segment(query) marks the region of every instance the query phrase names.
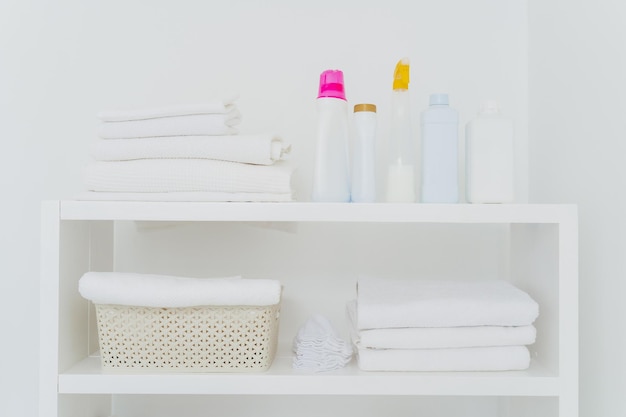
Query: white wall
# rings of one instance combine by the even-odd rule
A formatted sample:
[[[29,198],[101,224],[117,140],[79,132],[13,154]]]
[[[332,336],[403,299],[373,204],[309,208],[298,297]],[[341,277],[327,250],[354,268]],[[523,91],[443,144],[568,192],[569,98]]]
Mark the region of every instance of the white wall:
[[[465,117],[472,114],[482,96],[500,95],[519,125],[526,126],[526,75],[530,68],[530,181],[532,202],[577,202],[581,209],[581,416],[623,416],[626,409],[621,391],[626,373],[622,352],[626,349],[622,320],[626,313],[619,297],[624,291],[623,223],[616,222],[626,200],[618,192],[626,173],[623,166],[625,106],[624,9],[618,0],[592,5],[584,1],[530,1],[530,67],[520,50],[526,46],[525,28],[518,27],[525,18],[524,0],[432,1],[427,14],[414,12],[409,1],[374,1],[348,2],[318,1],[299,6],[283,0],[269,2],[241,1],[214,3],[198,1],[166,2],[85,2],[77,0],[25,2],[18,0],[0,1],[0,139],[3,146],[0,181],[3,190],[0,281],[0,416],[36,416],[38,337],[38,212],[41,199],[68,198],[82,189],[80,169],[88,160],[88,150],[95,133],[97,111],[110,107],[192,101],[238,89],[245,131],[275,130],[297,143],[295,159],[303,173],[296,184],[304,198],[308,195],[313,137],[314,99],[319,71],[334,67],[345,69],[349,100],[380,102],[382,130],[394,61],[407,54],[414,63],[412,89],[416,113],[430,92],[447,89]],[[481,17],[475,10],[491,10]],[[451,5],[461,9],[450,15]]]
[[[594,1],[531,1],[530,6],[530,176],[531,200],[545,202],[571,202],[579,204],[580,231],[580,367],[581,416],[620,417],[626,415],[626,397],[623,390],[626,385],[626,304],[623,299],[626,289],[626,222],[623,217],[626,212],[626,198],[624,194],[626,183],[626,23],[626,4],[618,0]]]

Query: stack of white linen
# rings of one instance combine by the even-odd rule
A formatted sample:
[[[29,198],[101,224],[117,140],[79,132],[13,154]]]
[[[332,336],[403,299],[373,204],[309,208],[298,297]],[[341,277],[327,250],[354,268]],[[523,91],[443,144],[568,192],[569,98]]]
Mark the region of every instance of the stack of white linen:
[[[349,343],[345,341],[340,337],[330,321],[325,317],[318,314],[313,314],[299,330],[293,342],[293,350],[295,354],[293,361],[293,368],[301,370],[316,372],[330,371],[342,368],[351,360],[353,352],[352,348]]]
[[[371,277],[360,277],[357,285],[357,299],[348,304],[348,311],[352,327],[352,339],[357,351],[359,368],[369,371],[499,371],[528,369],[530,362],[530,356],[527,346],[535,342],[536,330],[533,324],[539,313],[539,306],[528,294],[509,283],[501,280],[483,281],[422,281],[394,280]]]
[[[93,162],[86,167],[85,183],[89,191],[78,196],[78,199],[101,200],[174,201],[292,201],[291,179],[293,170],[284,160],[290,152],[290,147],[276,134],[239,134],[237,127],[242,119],[234,98],[223,100],[211,100],[201,104],[175,106],[124,111],[105,111],[97,115],[100,119],[99,138],[92,149]]]

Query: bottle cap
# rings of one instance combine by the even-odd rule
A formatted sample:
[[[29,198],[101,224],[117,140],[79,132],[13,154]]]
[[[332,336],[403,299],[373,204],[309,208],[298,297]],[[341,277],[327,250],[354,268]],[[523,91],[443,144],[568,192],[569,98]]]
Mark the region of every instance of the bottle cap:
[[[407,90],[409,85],[410,77],[410,62],[408,58],[403,58],[396,65],[394,73],[393,90]]]
[[[367,103],[361,103],[363,104],[358,104],[354,105],[354,112],[361,112],[365,111],[372,112],[376,113],[376,105]]]
[[[431,94],[429,99],[429,103],[431,106],[434,105],[449,105],[449,101],[448,94],[442,93],[439,93],[435,94]]]
[[[344,86],[343,73],[341,70],[327,70],[322,72],[320,76],[318,98],[327,97],[338,98],[346,101]]]
[[[500,112],[500,106],[497,100],[489,99],[481,103],[480,107],[479,114],[484,114],[488,115],[499,114]]]

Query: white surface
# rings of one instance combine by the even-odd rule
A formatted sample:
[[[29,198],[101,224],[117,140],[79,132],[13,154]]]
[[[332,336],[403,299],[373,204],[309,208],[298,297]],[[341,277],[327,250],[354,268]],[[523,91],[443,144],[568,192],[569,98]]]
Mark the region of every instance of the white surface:
[[[615,0],[592,3],[584,1],[566,2],[531,1],[530,16],[530,86],[531,100],[530,183],[532,201],[557,202],[576,202],[580,208],[580,344],[581,360],[580,391],[581,417],[601,416],[620,417],[626,414],[626,398],[623,388],[626,384],[626,332],[623,327],[626,308],[621,296],[626,292],[626,223],[623,217],[626,212],[626,199],[624,192],[626,143],[624,139],[626,106],[626,80],[626,51],[622,46],[626,37],[626,3]]]
[[[386,204],[302,203],[298,202],[286,203],[258,203],[180,202],[129,202],[77,201],[67,200],[60,202],[60,218],[64,220],[103,220],[188,221],[273,221],[286,222],[290,221],[313,222],[358,222],[393,223],[402,222],[437,223],[557,223],[563,219],[574,220],[576,215],[576,207],[572,205],[542,205],[524,204],[520,205],[418,204]]]
[[[533,363],[530,369],[523,371],[497,372],[445,372],[441,373],[385,372],[361,372],[354,362],[341,370],[315,374],[292,370],[292,357],[277,357],[269,371],[264,373],[234,374],[133,374],[103,373],[100,366],[99,357],[89,357],[59,376],[59,393],[177,394],[229,394],[290,395],[390,395],[394,396],[413,395],[425,395],[446,396],[451,395],[558,396],[561,391],[558,377],[537,363]]]
[[[329,204],[307,203],[282,204],[120,203],[48,202],[45,207],[46,223],[56,223],[55,216],[59,214],[61,243],[60,272],[50,268],[43,269],[42,282],[59,282],[58,325],[53,318],[42,331],[42,364],[48,364],[47,341],[59,344],[59,393],[76,394],[266,394],[278,397],[305,394],[328,395],[374,395],[499,396],[560,397],[561,408],[576,416],[577,362],[575,344],[577,331],[567,325],[577,323],[576,292],[576,210],[574,206],[532,205],[491,206],[457,205]],[[490,241],[489,235],[501,237],[502,228],[494,228],[493,222],[516,225],[521,231],[539,229],[548,232],[522,242],[524,235],[515,234],[521,243],[514,250],[528,259],[523,265],[510,265],[522,278],[516,284],[543,300],[546,307],[559,307],[560,313],[548,308],[536,323],[539,330],[556,336],[532,349],[533,363],[530,370],[516,373],[456,373],[434,374],[396,373],[365,373],[350,367],[335,374],[299,374],[290,367],[291,340],[300,321],[313,309],[329,315],[334,322],[345,322],[345,301],[354,297],[354,279],[359,268],[374,272],[380,267],[389,272],[393,265],[402,273],[417,277],[431,274],[448,279],[452,276],[474,279],[478,277],[507,278],[502,273],[485,267],[485,262],[500,262],[497,249],[502,247],[502,241]],[[268,373],[253,375],[159,375],[102,374],[96,360],[85,355],[96,348],[92,343],[93,326],[88,326],[90,310],[76,291],[77,281],[83,272],[92,268],[90,254],[110,243],[113,229],[116,235],[114,250],[105,250],[109,265],[119,270],[162,269],[203,271],[207,268],[219,274],[234,268],[241,270],[243,276],[272,276],[284,283],[285,291],[279,337],[279,356],[284,357]],[[438,245],[465,244],[468,236],[477,248],[486,249],[488,254],[456,259],[454,263],[461,271],[450,270],[448,257],[435,258],[443,249]],[[320,239],[331,235],[337,247],[356,247],[362,241],[361,233],[376,235],[378,242],[369,242],[356,253],[364,258],[359,262],[336,257],[336,248],[328,244],[319,246]],[[54,366],[42,366],[43,415],[53,415],[55,401]],[[422,236],[428,241],[419,257],[389,252],[390,241],[402,239],[404,233],[417,246]],[[152,213],[152,220],[170,221],[170,227],[155,226],[136,230],[124,228],[126,222],[101,222],[103,218],[131,219],[134,212],[139,220],[148,219],[141,213]],[[297,232],[284,234],[270,228],[249,227],[253,223],[299,221]],[[42,313],[55,316],[56,301],[43,292]],[[168,248],[168,257],[160,267],[153,253],[159,253],[159,246]],[[519,266],[533,265],[538,271],[528,276]],[[533,285],[536,279],[553,283],[542,288]],[[447,235],[437,244],[435,236],[451,234],[459,241],[451,241]],[[75,395],[58,397],[69,406]],[[548,249],[534,254],[534,248],[543,245]],[[479,229],[483,236],[479,243],[474,237]],[[44,241],[58,239],[53,232]],[[103,259],[94,259],[96,265],[103,265]],[[183,220],[181,224],[172,224],[171,220]],[[55,256],[46,251],[46,260]],[[558,230],[557,240],[550,231]],[[551,267],[560,263],[559,272]],[[117,412],[130,412],[122,407]],[[538,410],[539,402],[531,410]]]
[[[310,170],[311,133],[301,128],[310,122],[315,86],[317,71],[334,64],[351,70],[349,82],[354,101],[384,101],[392,81],[371,85],[372,76],[383,81],[406,50],[415,57],[425,57],[416,87],[417,108],[431,86],[452,83],[473,93],[479,90],[507,90],[506,98],[521,97],[521,101],[502,103],[516,118],[516,126],[526,119],[526,94],[519,85],[531,84],[531,202],[578,202],[581,210],[581,416],[621,417],[625,412],[626,362],[620,359],[626,347],[626,333],[614,332],[626,314],[626,307],[620,297],[626,290],[622,276],[626,270],[623,215],[626,201],[619,192],[626,172],[622,161],[626,143],[623,139],[626,89],[624,48],[626,9],[622,1],[530,1],[530,66],[526,65],[526,55],[506,48],[518,44],[525,51],[527,32],[507,32],[526,11],[526,1],[464,2],[450,20],[451,1],[432,2],[432,13],[404,9],[389,3],[366,2],[357,10],[348,4],[333,17],[320,36],[321,7],[312,4],[295,11],[281,1],[262,4],[222,3],[217,14],[209,3],[188,4],[111,2],[96,4],[68,0],[52,3],[11,0],[0,2],[0,133],[5,149],[0,178],[5,198],[2,209],[3,231],[0,246],[4,255],[0,288],[1,321],[5,334],[19,334],[24,343],[1,346],[0,415],[35,416],[37,406],[37,336],[34,330],[38,325],[39,200],[72,196],[81,190],[80,169],[87,160],[89,144],[95,133],[95,112],[119,105],[136,106],[203,99],[207,90],[218,89],[211,81],[224,76],[224,85],[241,87],[244,123],[251,131],[263,128],[296,135],[303,172]],[[466,413],[470,405],[476,415],[495,414],[491,399],[447,398],[419,405],[433,416]],[[493,27],[479,38],[480,50],[467,31],[445,30],[431,47],[414,40],[431,37],[430,21],[440,13],[451,28],[477,22],[474,26]],[[125,403],[137,401],[136,409],[145,412],[165,406],[175,416],[179,404],[198,403],[187,398],[151,402],[146,410],[146,399],[123,398]],[[257,94],[268,80],[287,87],[278,94]],[[394,401],[398,415],[414,415],[414,402]],[[366,401],[359,410],[389,413],[389,402],[377,407]],[[525,410],[545,402],[514,400],[515,410]],[[310,396],[306,416],[324,410]],[[464,115],[474,114],[476,102],[464,103]],[[438,55],[438,51],[453,51],[457,48],[468,53]],[[491,18],[500,12],[510,17],[499,22]],[[444,65],[431,65],[434,57],[449,61]],[[303,174],[298,184],[306,189],[309,178]],[[558,405],[548,398],[545,409],[554,410]],[[268,100],[274,110],[259,111]],[[256,41],[277,48],[256,48]],[[196,52],[211,48],[212,56]],[[302,406],[300,397],[288,405]],[[389,117],[380,112],[381,126]],[[14,311],[20,311],[20,320],[14,320]],[[281,66],[291,71],[273,72]]]

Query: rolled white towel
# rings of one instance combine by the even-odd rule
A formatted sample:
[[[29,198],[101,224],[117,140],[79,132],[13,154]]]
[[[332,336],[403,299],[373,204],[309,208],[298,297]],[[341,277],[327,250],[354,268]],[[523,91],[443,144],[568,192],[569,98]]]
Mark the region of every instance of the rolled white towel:
[[[191,136],[156,137],[131,139],[99,140],[93,143],[92,154],[95,160],[106,161],[120,161],[142,159],[159,159],[188,158],[211,159],[253,164],[270,165],[279,160],[286,159],[291,149],[278,135],[272,134],[248,135]]]
[[[366,371],[496,371],[523,370],[528,368],[530,364],[530,354],[526,346],[507,346],[503,347],[484,347],[441,349],[376,349],[358,348],[358,360],[359,368]]]
[[[519,326],[478,326],[390,328],[356,330],[356,301],[348,303],[348,313],[351,326],[351,337],[354,344],[359,347],[377,349],[424,349],[447,348],[502,346],[531,345],[536,341],[536,329],[533,325]]]
[[[97,304],[103,304],[126,305],[148,307],[184,307],[213,305],[218,306],[262,306],[279,304],[281,293],[281,285],[279,281],[266,279],[244,279],[239,277],[219,278],[196,278],[162,275],[114,272],[86,272],[79,281],[79,292],[85,298]]]
[[[227,135],[239,133],[235,127],[241,122],[241,116],[237,109],[225,114],[200,114],[166,117],[150,119],[115,122],[105,122],[100,124],[98,131],[99,138],[108,139],[127,139],[147,137],[176,136],[203,135]]]
[[[135,109],[115,110],[108,110],[102,111],[97,115],[100,120],[107,122],[114,122],[136,120],[142,120],[155,118],[201,114],[224,114],[234,110],[236,100],[238,96],[234,94],[223,99],[211,99],[200,103],[182,104],[157,107],[152,107]]]
[[[528,294],[503,280],[475,281],[394,280],[371,277],[360,277],[358,281],[357,298],[357,329],[417,327],[497,326],[522,326],[532,324],[539,314],[539,306]]]
[[[130,161],[96,161],[88,165],[85,170],[85,184],[89,191],[150,193],[151,192],[194,192],[198,191],[244,193],[271,193],[284,194],[291,193],[291,179],[294,168],[284,163],[279,163],[269,166],[263,166],[205,159],[145,159]]]

